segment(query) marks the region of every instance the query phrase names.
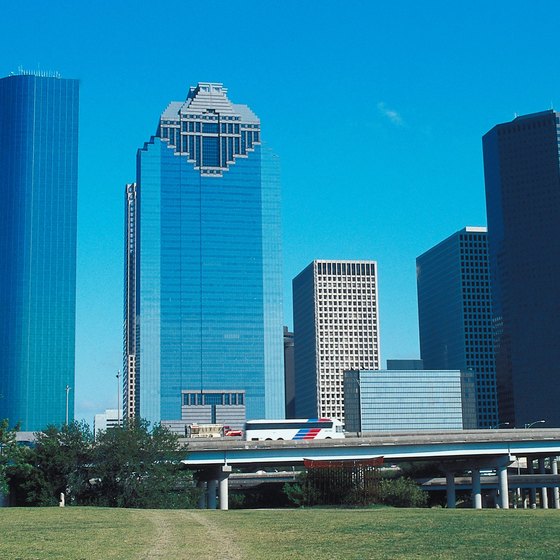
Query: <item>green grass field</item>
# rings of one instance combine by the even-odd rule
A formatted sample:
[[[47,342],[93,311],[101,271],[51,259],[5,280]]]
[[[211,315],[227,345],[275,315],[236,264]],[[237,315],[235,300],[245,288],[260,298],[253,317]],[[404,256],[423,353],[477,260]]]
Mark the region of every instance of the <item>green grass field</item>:
[[[560,510],[493,510],[397,509],[386,508],[364,509],[239,510],[235,511],[165,510],[136,510],[69,507],[63,508],[0,508],[0,560],[46,560],[51,559],[94,560],[131,559],[201,560],[380,559],[560,559]]]

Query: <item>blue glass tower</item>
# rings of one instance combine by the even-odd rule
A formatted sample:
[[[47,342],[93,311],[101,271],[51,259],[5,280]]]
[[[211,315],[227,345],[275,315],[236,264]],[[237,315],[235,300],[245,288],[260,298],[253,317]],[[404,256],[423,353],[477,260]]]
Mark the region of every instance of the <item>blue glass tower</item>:
[[[127,185],[127,244],[133,247],[134,258],[129,255],[127,259],[135,269],[134,277],[126,270],[127,285],[135,291],[135,297],[125,297],[125,338],[135,336],[134,344],[125,344],[125,408],[152,422],[182,419],[182,407],[188,404],[245,405],[247,418],[280,418],[284,416],[283,344],[281,274],[280,193],[277,160],[261,143],[259,119],[245,106],[231,103],[226,95],[227,91],[221,84],[201,83],[189,90],[186,101],[171,103],[161,116],[157,134],[138,152],[136,190]]]
[[[61,424],[65,421],[67,402],[69,420],[73,418],[75,326],[76,238],[78,141],[78,81],[47,75],[20,74],[0,79],[0,341],[0,418],[8,417],[12,425],[21,421],[21,429],[30,431],[43,429],[49,423]]]

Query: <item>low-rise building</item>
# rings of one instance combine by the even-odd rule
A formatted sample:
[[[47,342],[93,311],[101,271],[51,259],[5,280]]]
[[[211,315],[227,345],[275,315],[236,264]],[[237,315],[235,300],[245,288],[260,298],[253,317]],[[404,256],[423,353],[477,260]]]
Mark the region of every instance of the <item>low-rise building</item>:
[[[474,373],[457,370],[351,370],[345,372],[344,383],[345,417],[345,431],[350,432],[402,431],[423,430],[450,430],[473,429],[477,428],[476,415],[476,390]]]

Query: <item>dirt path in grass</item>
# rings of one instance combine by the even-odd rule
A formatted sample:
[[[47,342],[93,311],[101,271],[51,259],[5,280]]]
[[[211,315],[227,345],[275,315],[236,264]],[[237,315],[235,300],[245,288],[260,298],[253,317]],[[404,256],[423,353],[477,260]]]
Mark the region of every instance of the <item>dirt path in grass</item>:
[[[237,545],[232,537],[224,529],[219,527],[209,516],[194,512],[188,512],[188,515],[198,524],[203,526],[208,532],[208,536],[211,542],[215,544],[215,551],[211,558],[223,560],[241,560],[243,557]]]
[[[233,538],[208,516],[194,511],[152,510],[146,513],[146,517],[155,527],[155,536],[150,542],[150,546],[143,551],[142,560],[170,559],[181,560],[242,560],[243,556]]]

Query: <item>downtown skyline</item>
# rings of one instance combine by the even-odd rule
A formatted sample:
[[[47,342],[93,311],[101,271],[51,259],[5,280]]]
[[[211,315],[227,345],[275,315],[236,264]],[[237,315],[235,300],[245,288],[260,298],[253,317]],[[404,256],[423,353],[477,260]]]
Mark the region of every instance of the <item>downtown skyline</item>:
[[[149,135],[170,98],[179,99],[190,84],[207,79],[225,83],[234,96],[250,105],[264,122],[263,137],[280,158],[283,208],[284,294],[284,323],[292,328],[291,281],[313,259],[369,259],[378,261],[381,351],[382,365],[387,359],[419,357],[415,257],[466,225],[486,226],[481,137],[497,123],[560,104],[560,80],[548,71],[554,60],[553,24],[542,16],[552,12],[553,3],[544,3],[529,13],[521,3],[474,4],[467,13],[439,2],[417,8],[411,1],[392,8],[358,1],[353,9],[335,2],[305,5],[289,2],[280,7],[248,2],[230,6],[211,2],[236,33],[225,33],[224,44],[205,42],[204,25],[189,31],[189,41],[199,46],[197,58],[181,52],[182,38],[154,25],[165,16],[152,7],[124,2],[113,9],[101,2],[99,13],[89,14],[77,6],[66,12],[35,2],[3,9],[14,24],[0,39],[3,57],[0,73],[3,77],[19,68],[53,70],[81,80],[76,373],[76,416],[92,422],[93,414],[116,405],[115,374],[122,357],[123,185],[134,180],[135,154]],[[166,7],[187,23],[209,14],[211,9],[172,2]],[[540,31],[523,34],[522,30],[539,27]],[[126,29],[136,28],[132,41]],[[107,41],[98,41],[100,30]]]

